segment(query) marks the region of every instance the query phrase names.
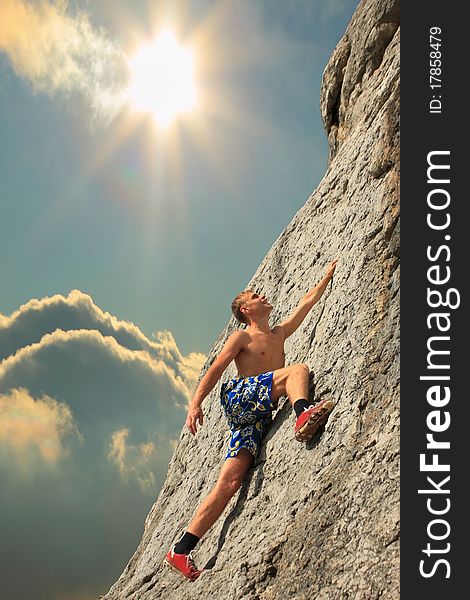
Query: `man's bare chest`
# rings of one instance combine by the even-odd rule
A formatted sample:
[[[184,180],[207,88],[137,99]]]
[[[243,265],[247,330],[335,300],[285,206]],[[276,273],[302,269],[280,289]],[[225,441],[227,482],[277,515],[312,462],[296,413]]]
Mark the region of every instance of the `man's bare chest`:
[[[243,354],[245,359],[252,360],[256,360],[264,362],[267,360],[278,359],[284,356],[284,340],[280,332],[267,334],[263,333],[258,333],[253,335],[245,347]]]

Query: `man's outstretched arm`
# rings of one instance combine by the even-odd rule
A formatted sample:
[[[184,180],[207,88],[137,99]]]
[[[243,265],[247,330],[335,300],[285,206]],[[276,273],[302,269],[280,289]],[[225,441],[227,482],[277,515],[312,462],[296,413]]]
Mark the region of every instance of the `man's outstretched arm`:
[[[289,337],[300,325],[312,307],[316,304],[323,294],[329,282],[332,278],[336,267],[337,259],[335,259],[328,265],[326,274],[319,283],[306,294],[294,312],[284,321],[279,325],[284,331],[285,338]]]
[[[221,351],[200,381],[192,400],[189,406],[186,421],[186,425],[194,436],[197,431],[197,423],[202,426],[203,422],[203,412],[201,406],[204,400],[214,387],[224,371],[232,360],[237,356],[242,349],[246,335],[244,331],[236,331],[230,335]]]

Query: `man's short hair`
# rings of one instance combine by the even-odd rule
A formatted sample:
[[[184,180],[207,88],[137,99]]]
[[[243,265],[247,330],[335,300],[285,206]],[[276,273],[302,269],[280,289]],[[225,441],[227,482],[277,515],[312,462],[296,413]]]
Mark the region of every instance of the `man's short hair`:
[[[245,316],[242,312],[241,309],[246,299],[247,294],[251,292],[250,290],[245,290],[236,296],[232,303],[231,308],[233,314],[236,319],[240,322],[244,324],[248,324]]]

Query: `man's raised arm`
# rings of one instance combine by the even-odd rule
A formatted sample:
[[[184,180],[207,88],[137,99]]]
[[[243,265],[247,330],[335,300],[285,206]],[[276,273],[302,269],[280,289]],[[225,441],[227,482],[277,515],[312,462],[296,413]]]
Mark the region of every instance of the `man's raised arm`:
[[[237,356],[242,349],[246,335],[245,331],[236,331],[230,335],[221,351],[200,381],[189,407],[186,420],[186,425],[194,436],[197,430],[197,421],[202,427],[203,421],[203,412],[201,406],[204,400],[214,387],[224,371],[232,360]]]
[[[308,313],[314,305],[322,296],[329,282],[332,278],[336,267],[337,259],[335,259],[328,265],[326,274],[319,283],[306,294],[293,313],[284,321],[279,325],[284,331],[285,338],[289,337],[300,325]]]

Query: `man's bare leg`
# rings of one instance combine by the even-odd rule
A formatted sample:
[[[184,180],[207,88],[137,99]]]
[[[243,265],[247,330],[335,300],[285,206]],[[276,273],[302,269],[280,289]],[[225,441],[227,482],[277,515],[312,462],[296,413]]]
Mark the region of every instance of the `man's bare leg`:
[[[309,369],[307,365],[300,363],[292,366],[276,370],[273,375],[273,384],[271,394],[271,399],[275,405],[280,396],[287,395],[292,406],[296,414],[296,421],[294,429],[294,437],[300,442],[307,442],[314,436],[319,427],[325,424],[334,405],[330,399],[325,399],[314,406],[310,405],[308,401],[309,373]]]
[[[253,461],[253,456],[247,449],[241,449],[235,457],[226,459],[221,469],[217,483],[209,494],[201,504],[187,529],[188,532],[200,538],[204,536],[220,516],[230,500],[238,490],[247,472]],[[309,367],[304,364],[298,364],[274,371],[271,397],[274,401],[287,394],[292,405],[297,399],[308,399],[308,389]]]
[[[301,363],[282,368],[274,371],[273,376],[273,381],[271,395],[271,399],[276,403],[281,396],[287,395],[289,400],[292,405],[299,399],[308,400],[309,376],[309,368],[306,364]]]
[[[188,532],[200,538],[207,532],[221,515],[230,500],[239,489],[244,478],[253,461],[253,456],[247,449],[241,449],[235,457],[226,459],[221,469],[217,483],[212,490],[199,507],[193,519],[187,529]]]

